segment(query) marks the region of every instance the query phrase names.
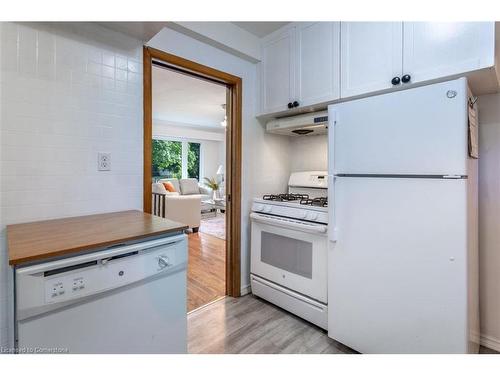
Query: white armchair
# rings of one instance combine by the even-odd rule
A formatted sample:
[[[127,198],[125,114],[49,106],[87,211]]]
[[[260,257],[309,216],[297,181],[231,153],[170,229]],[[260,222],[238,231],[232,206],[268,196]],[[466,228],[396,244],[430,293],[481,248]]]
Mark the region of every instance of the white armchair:
[[[199,228],[201,219],[200,202],[200,196],[171,196],[167,195],[165,198],[165,218],[186,224],[196,233]]]
[[[153,188],[152,200],[153,214],[165,218],[179,222],[187,225],[196,233],[199,229],[201,218],[201,210],[200,212],[201,198],[199,195],[181,195],[178,193],[171,193],[167,191],[161,183],[161,187],[154,183]]]

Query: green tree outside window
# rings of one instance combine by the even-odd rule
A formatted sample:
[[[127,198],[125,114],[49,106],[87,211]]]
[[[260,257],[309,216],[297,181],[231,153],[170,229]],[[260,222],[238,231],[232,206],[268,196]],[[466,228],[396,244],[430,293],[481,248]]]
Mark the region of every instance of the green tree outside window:
[[[153,139],[152,156],[152,167],[153,177],[170,178],[182,178],[182,143],[178,141],[169,141]]]
[[[152,170],[153,180],[155,181],[162,178],[182,178],[182,172],[183,168],[182,163],[182,154],[183,142],[176,141],[153,139],[152,144]],[[190,178],[200,179],[200,157],[201,147],[200,143],[184,142],[187,148],[187,166],[183,167],[187,169],[187,176]]]

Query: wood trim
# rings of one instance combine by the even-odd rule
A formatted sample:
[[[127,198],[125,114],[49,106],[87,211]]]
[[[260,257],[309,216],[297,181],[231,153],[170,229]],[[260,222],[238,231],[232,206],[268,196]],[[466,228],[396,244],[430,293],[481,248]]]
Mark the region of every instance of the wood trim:
[[[226,179],[226,188],[230,193],[227,214],[228,222],[227,233],[228,240],[226,243],[227,250],[226,265],[226,282],[227,294],[233,296],[240,296],[241,292],[240,287],[240,251],[235,252],[231,250],[231,246],[234,250],[234,244],[238,244],[238,249],[241,242],[241,146],[241,79],[234,86],[228,86],[227,93],[226,107],[227,115],[226,148],[226,174],[231,177]],[[233,276],[234,269],[238,269],[238,276],[236,281]]]
[[[152,214],[152,201],[151,197],[152,193],[152,58],[148,48],[143,48],[143,118],[144,122],[143,131],[143,192],[143,211]]]
[[[228,85],[232,85],[236,84],[238,80],[241,81],[241,78],[213,68],[203,65],[193,61],[150,47],[145,47],[152,59],[155,59],[184,71],[192,73],[198,76],[200,76]]]
[[[242,147],[242,78],[227,73],[168,53],[145,45],[143,55],[144,75],[143,73],[144,85],[144,199],[143,207],[145,212],[151,213],[152,189],[151,185],[152,177],[152,94],[152,60],[157,60],[183,72],[223,84],[227,87],[227,99],[226,162],[226,190],[228,198],[226,213],[226,267],[226,293],[231,296],[236,297],[240,296],[241,272],[241,173]]]

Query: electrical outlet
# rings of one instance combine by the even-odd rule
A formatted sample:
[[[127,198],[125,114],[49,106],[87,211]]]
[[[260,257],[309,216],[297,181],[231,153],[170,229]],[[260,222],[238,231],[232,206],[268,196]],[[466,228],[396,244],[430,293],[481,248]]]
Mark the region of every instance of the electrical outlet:
[[[111,154],[109,153],[98,152],[98,171],[110,171],[111,169]]]

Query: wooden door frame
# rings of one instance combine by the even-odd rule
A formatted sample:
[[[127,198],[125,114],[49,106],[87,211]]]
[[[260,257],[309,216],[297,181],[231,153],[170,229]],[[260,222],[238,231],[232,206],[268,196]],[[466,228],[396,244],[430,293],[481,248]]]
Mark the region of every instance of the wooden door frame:
[[[225,178],[227,197],[226,222],[226,294],[235,297],[240,296],[241,270],[240,252],[241,240],[241,169],[242,147],[242,79],[238,77],[162,51],[145,45],[143,51],[143,70],[144,142],[143,147],[144,151],[143,210],[148,213],[152,213],[152,64],[155,60],[191,75],[224,84],[227,88],[226,110],[227,114],[226,143],[226,173]]]

